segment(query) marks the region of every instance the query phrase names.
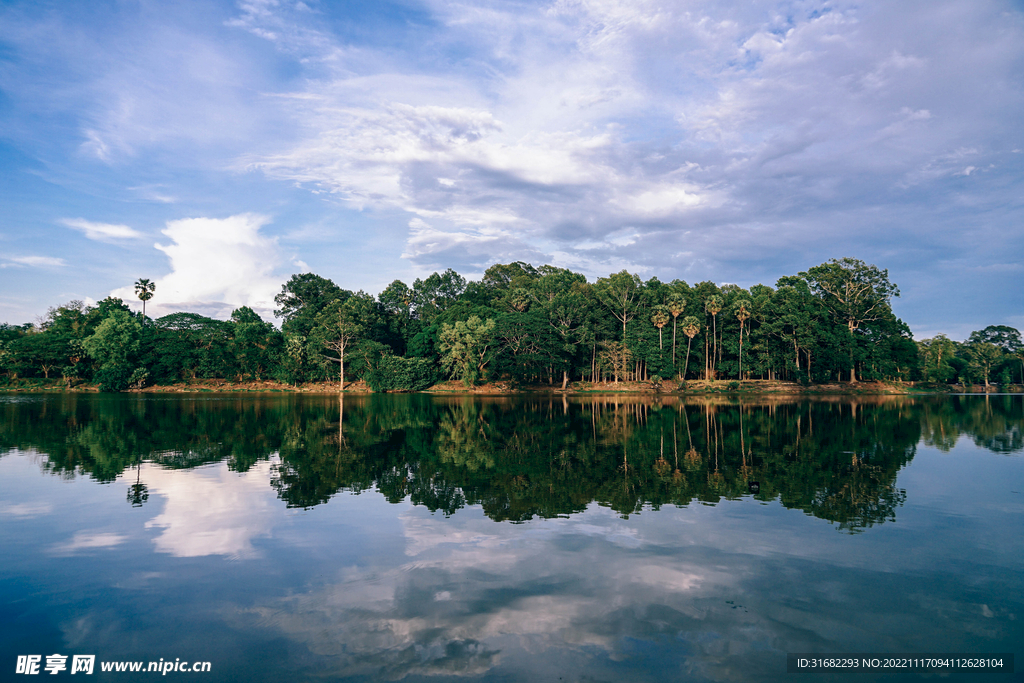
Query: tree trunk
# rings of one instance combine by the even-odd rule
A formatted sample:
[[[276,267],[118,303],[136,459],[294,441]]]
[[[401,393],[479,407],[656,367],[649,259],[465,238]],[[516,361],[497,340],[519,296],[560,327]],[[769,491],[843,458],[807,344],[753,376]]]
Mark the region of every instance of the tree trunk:
[[[568,380],[568,374],[566,370],[563,370],[562,386],[561,387],[562,391],[565,391],[567,386]]]
[[[595,341],[592,347],[592,356],[591,377],[591,381],[596,383],[596,335],[595,337]]]
[[[704,338],[705,348],[705,355],[704,353],[705,366],[704,377],[705,381],[710,380],[710,345],[708,336],[706,334],[706,327],[705,330]]]
[[[743,324],[741,320],[740,334],[739,341],[739,372],[738,377],[739,381],[743,381],[742,366],[742,355],[743,333]]]
[[[672,351],[672,362],[674,368],[676,364],[676,335],[677,317],[673,315],[673,328]]]
[[[687,370],[688,363],[688,359],[690,354],[690,346],[692,343],[692,337],[688,337],[688,345],[686,359],[683,369],[682,373],[680,376],[680,381],[685,381]]]
[[[713,314],[713,339],[714,343],[712,355],[711,378],[714,379],[717,377],[717,363],[716,363],[718,351],[717,324],[717,314]]]
[[[851,319],[848,323],[848,327],[851,340],[849,353],[851,365],[850,372],[850,383],[855,383],[857,382],[855,361],[853,360],[854,334],[856,327],[856,323]]]

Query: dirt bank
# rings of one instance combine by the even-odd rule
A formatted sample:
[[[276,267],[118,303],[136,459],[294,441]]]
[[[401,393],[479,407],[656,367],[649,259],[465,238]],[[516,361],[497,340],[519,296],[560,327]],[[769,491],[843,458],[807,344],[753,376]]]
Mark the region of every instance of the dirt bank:
[[[917,383],[894,383],[872,382],[816,384],[805,386],[798,383],[772,380],[736,380],[706,381],[695,380],[681,385],[673,380],[656,385],[651,382],[609,382],[605,383],[571,382],[565,391],[568,395],[602,393],[690,395],[724,394],[844,395],[942,393],[986,393],[983,386],[966,387]],[[168,385],[155,385],[136,390],[130,393],[196,393],[205,392],[338,393],[339,382],[322,382],[291,385],[271,380],[238,382],[224,379],[202,379]],[[461,382],[449,381],[435,385],[427,393],[490,395],[501,394],[562,393],[560,384],[549,385],[515,386],[507,382],[496,382],[467,387]],[[97,392],[98,388],[86,383],[69,388],[60,380],[22,380],[0,387],[0,392]],[[372,393],[364,381],[346,383],[346,394]],[[1011,392],[1022,392],[1022,387],[1018,385],[1002,389]],[[990,393],[1000,391],[996,386],[987,388]]]

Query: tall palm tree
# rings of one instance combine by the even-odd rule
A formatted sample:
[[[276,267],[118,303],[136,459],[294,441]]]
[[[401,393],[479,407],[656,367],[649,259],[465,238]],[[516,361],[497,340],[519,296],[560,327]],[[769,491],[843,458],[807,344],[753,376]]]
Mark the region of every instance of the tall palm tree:
[[[739,372],[738,379],[742,381],[743,377],[742,372],[742,355],[743,335],[745,322],[750,316],[749,308],[751,305],[750,301],[743,299],[736,302],[735,314],[740,323],[739,352]]]
[[[688,316],[683,319],[682,324],[683,332],[688,338],[688,343],[686,359],[680,379],[685,380],[686,374],[688,367],[688,362],[692,340],[700,331],[700,322],[695,316]]]
[[[686,299],[679,295],[672,295],[668,300],[667,305],[672,316],[673,322],[673,330],[672,361],[674,367],[676,363],[676,332],[678,316],[685,310]]]
[[[657,327],[659,331],[659,350],[663,349],[663,345],[662,334],[663,328],[668,322],[670,318],[670,313],[668,307],[663,305],[657,305],[653,307],[653,311],[650,319],[653,325]]]
[[[146,302],[154,297],[155,285],[156,284],[145,278],[141,278],[135,282],[135,291],[138,297],[143,302],[143,325],[145,321],[145,316]]]
[[[714,349],[711,354],[711,363],[708,374],[712,376],[716,375],[716,360],[718,347],[717,346],[717,313],[721,311],[723,307],[723,299],[717,295],[710,295],[705,303],[705,310],[713,316],[713,333],[712,337]]]

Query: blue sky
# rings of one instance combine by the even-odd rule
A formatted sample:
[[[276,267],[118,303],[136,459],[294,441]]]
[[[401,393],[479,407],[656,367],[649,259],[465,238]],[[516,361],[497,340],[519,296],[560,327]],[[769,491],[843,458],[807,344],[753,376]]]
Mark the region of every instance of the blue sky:
[[[572,268],[595,278],[626,268],[647,277],[765,285],[832,258],[851,256],[886,268],[903,293],[893,307],[920,338],[942,332],[959,339],[988,324],[1024,325],[1024,7],[1018,2],[940,0],[895,2],[664,2],[657,0],[555,0],[551,2],[327,2],[283,0],[174,3],[122,2],[0,2],[0,321],[24,323],[71,299],[132,298],[130,283],[143,276],[158,283],[151,314],[188,310],[221,317],[246,304],[269,316],[274,295],[291,274],[308,270],[375,295],[396,277],[408,282],[449,266],[474,279],[493,263],[520,260]]]

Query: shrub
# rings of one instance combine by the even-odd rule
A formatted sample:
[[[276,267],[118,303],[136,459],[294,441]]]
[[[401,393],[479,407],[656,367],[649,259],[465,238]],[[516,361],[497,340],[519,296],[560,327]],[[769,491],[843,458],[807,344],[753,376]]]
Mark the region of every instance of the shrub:
[[[119,392],[123,391],[129,387],[131,378],[131,370],[124,366],[114,366],[102,368],[94,375],[94,381],[102,392]]]
[[[407,358],[388,355],[383,355],[365,376],[368,385],[375,392],[400,391],[422,391],[436,384],[438,380],[438,374],[437,369],[432,360],[421,358]]]

